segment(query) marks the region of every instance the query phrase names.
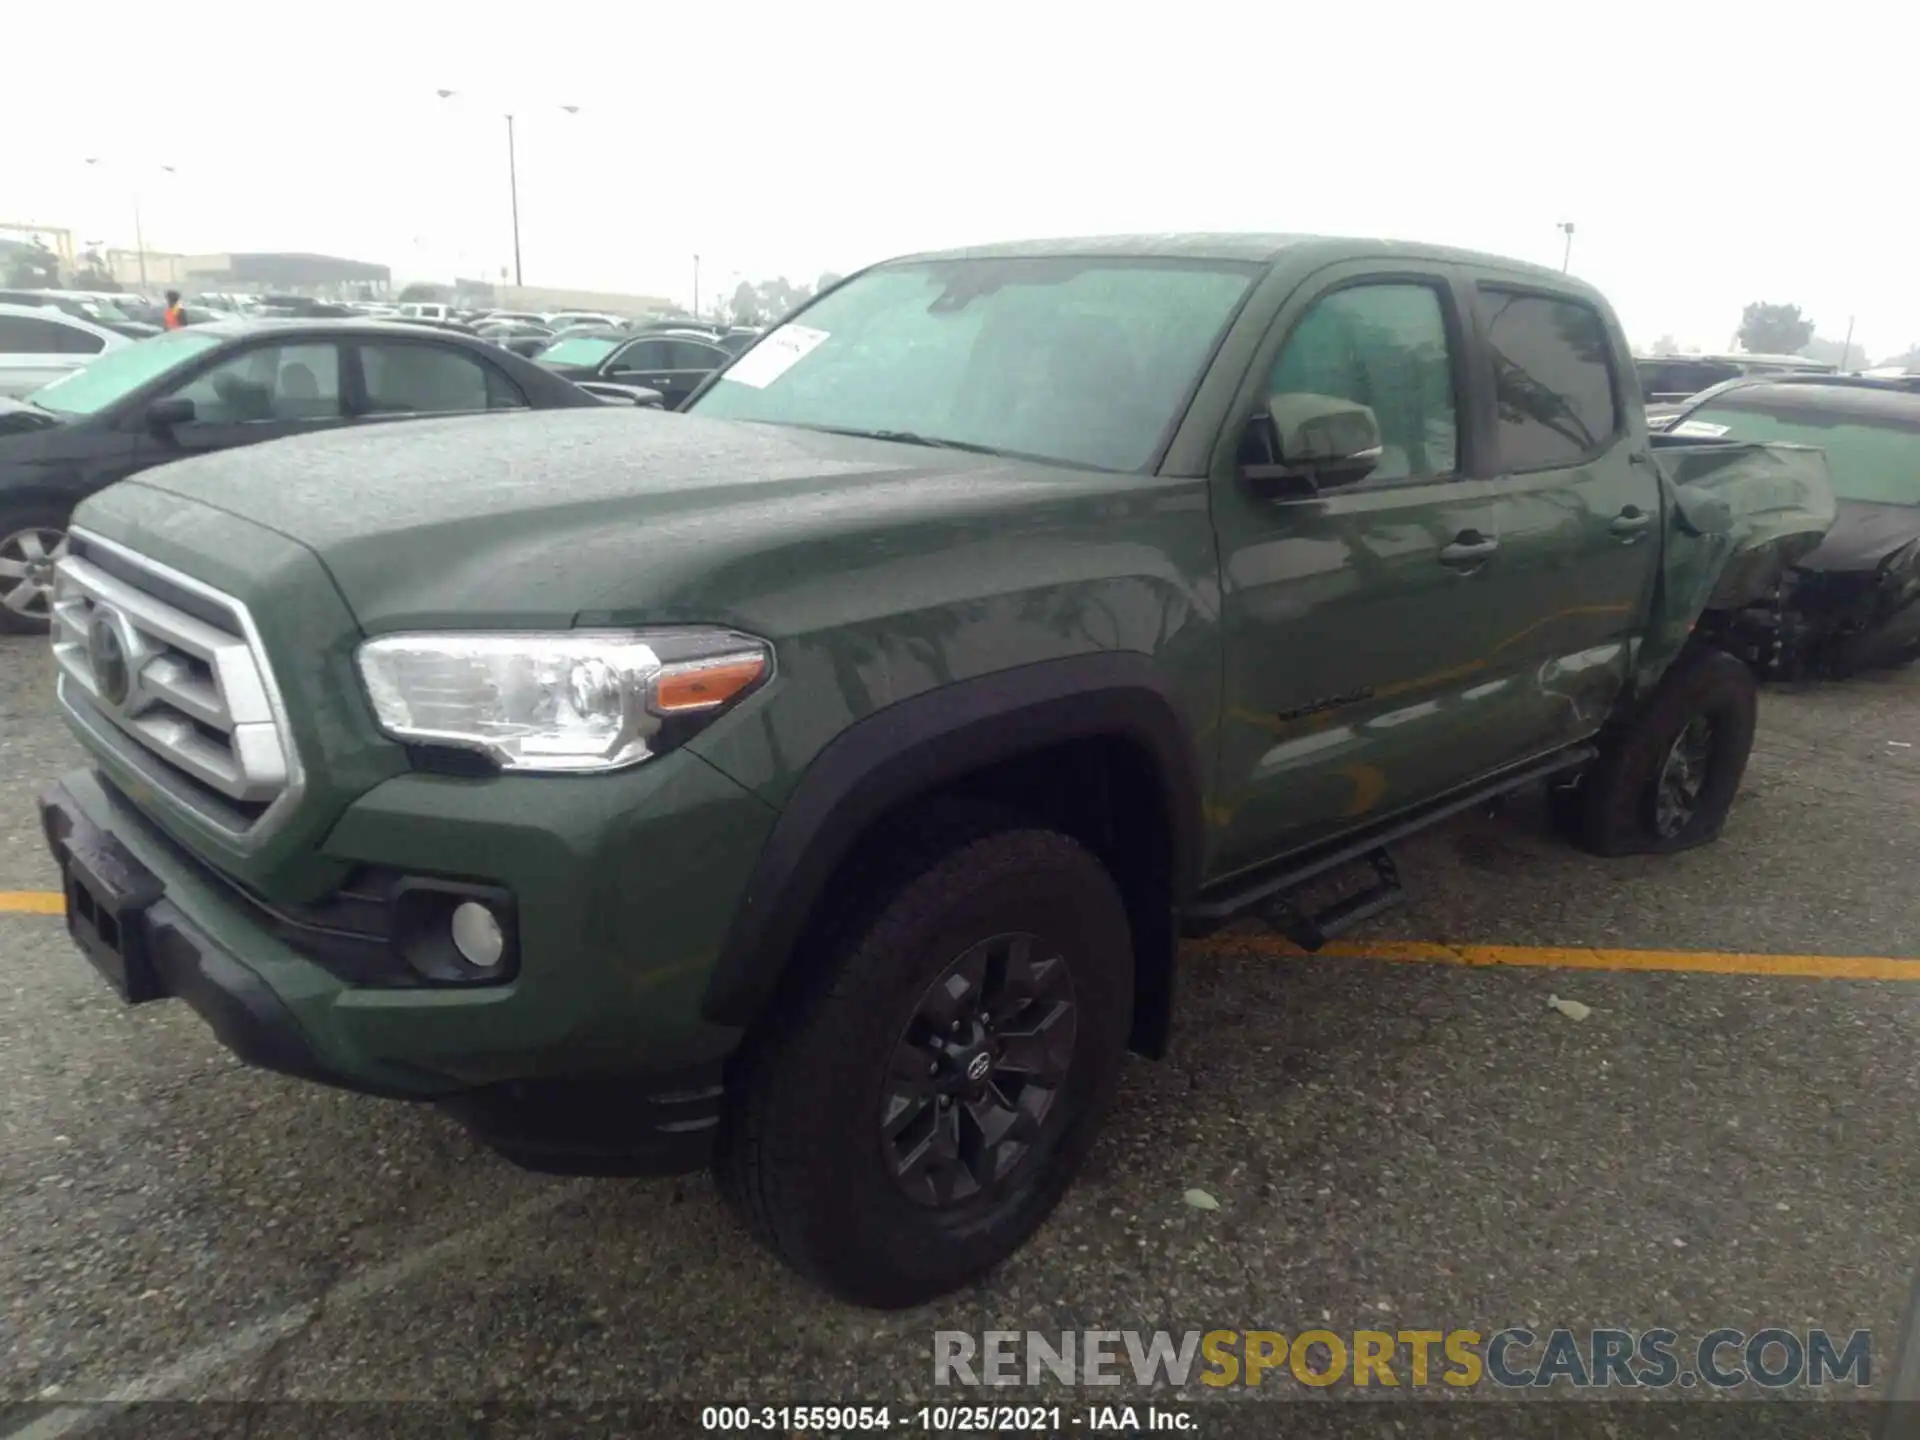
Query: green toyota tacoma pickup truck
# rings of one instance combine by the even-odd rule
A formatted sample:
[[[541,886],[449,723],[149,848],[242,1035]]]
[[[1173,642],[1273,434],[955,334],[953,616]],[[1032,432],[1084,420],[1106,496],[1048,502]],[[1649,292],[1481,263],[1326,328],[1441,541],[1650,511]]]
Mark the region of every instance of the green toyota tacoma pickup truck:
[[[1311,947],[1399,895],[1388,844],[1424,824],[1534,782],[1571,838],[1600,854],[1679,850],[1719,834],[1753,739],[1755,686],[1726,639],[1833,517],[1820,451],[1648,437],[1628,346],[1602,297],[1560,274],[1481,255],[1382,241],[1185,235],[1016,245],[912,257],[866,269],[804,306],[672,414],[613,409],[421,422],[198,457],[141,474],[82,505],[54,597],[59,701],[92,760],[40,800],[77,944],[128,1002],[181,998],[253,1064],[371,1094],[437,1102],[518,1163],[545,1170],[635,1174],[712,1164],[750,1224],[799,1271],[858,1303],[911,1305],[980,1276],[1040,1226],[1089,1152],[1127,1050],[1160,1054],[1174,1025],[1177,939],[1252,916]]]

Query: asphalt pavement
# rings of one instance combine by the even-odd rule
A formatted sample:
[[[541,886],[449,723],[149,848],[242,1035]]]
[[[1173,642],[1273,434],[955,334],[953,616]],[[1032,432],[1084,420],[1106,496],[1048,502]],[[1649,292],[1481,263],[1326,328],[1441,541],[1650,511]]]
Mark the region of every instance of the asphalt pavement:
[[[827,1302],[750,1245],[703,1176],[660,1182],[542,1179],[492,1157],[434,1111],[333,1092],[240,1067],[180,1005],[124,1009],[68,944],[56,916],[0,913],[0,1394],[35,1437],[73,1433],[104,1397],[375,1401],[770,1404],[830,1399],[899,1406],[956,1396],[933,1386],[934,1331],[1532,1328],[1872,1330],[1879,1393],[1920,1254],[1920,1069],[1913,1045],[1920,984],[1770,975],[1765,955],[1920,956],[1913,858],[1920,845],[1920,671],[1813,689],[1768,689],[1745,793],[1720,844],[1677,858],[1599,862],[1561,847],[1532,803],[1446,825],[1400,852],[1412,902],[1350,939],[1654,952],[1653,969],[1570,969],[1288,957],[1248,932],[1188,948],[1172,1058],[1129,1065],[1119,1106],[1085,1176],[1033,1244],[977,1289],[916,1311],[881,1316]],[[0,657],[0,892],[53,886],[32,809],[34,787],[79,758],[53,714],[44,646],[8,640]],[[1751,973],[1668,973],[1656,955],[1684,950],[1752,956]],[[1552,995],[1590,1007],[1579,1021],[1548,1005]]]

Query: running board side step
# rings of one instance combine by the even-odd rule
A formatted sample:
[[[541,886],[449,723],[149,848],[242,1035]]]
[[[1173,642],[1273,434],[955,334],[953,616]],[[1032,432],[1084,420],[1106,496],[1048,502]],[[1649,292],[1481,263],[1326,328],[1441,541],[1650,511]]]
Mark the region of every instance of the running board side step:
[[[1323,938],[1329,934],[1324,922],[1329,918],[1344,930],[1402,898],[1398,877],[1385,848],[1441,821],[1507,795],[1530,784],[1562,776],[1591,762],[1598,752],[1593,744],[1579,744],[1512,768],[1468,788],[1446,794],[1368,828],[1285,857],[1203,891],[1181,909],[1181,934],[1191,939],[1211,934],[1245,916],[1284,914],[1283,908],[1308,881],[1363,858],[1374,863],[1376,883],[1356,896],[1334,903],[1329,917],[1317,917]],[[1375,906],[1364,914],[1346,913],[1347,904]],[[1383,898],[1384,891],[1393,891],[1393,899]],[[1288,924],[1274,921],[1284,933]]]
[[[1311,952],[1320,950],[1329,939],[1403,902],[1406,897],[1395,862],[1385,847],[1373,849],[1366,857],[1374,872],[1373,882],[1362,889],[1334,901],[1313,914],[1302,911],[1292,894],[1285,894],[1270,901],[1260,916],[1299,948]]]

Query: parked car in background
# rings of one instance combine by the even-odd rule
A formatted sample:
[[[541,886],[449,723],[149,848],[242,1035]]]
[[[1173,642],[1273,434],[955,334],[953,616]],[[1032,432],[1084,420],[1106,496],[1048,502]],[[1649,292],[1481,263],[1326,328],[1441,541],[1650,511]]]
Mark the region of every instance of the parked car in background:
[[[157,333],[161,327],[132,319],[109,300],[86,293],[60,290],[0,289],[0,302],[38,308],[51,308],[131,338],[140,338]]]
[[[653,333],[634,336],[617,335],[577,337],[559,342],[535,357],[540,364],[574,381],[601,381],[645,388],[659,393],[666,408],[676,408],[715,371],[732,362],[732,354],[696,334]]]
[[[108,301],[116,309],[133,322],[154,327],[156,333],[164,327],[165,306],[143,295],[126,292],[121,292],[109,296],[95,295],[94,299]]]
[[[16,400],[0,402],[0,632],[45,631],[53,562],[62,551],[69,514],[79,500],[129,475],[186,456],[338,428],[433,416],[602,406],[606,402],[541,367],[470,336],[400,322],[236,320],[192,327],[112,348],[88,366]]]
[[[763,332],[759,327],[733,327],[728,329],[716,339],[715,343],[721,348],[736,356],[749,348],[759,339]]]
[[[86,365],[107,350],[131,343],[129,338],[109,328],[56,309],[0,304],[0,398],[23,395]]]
[[[398,307],[398,316],[408,319],[422,319],[445,320],[452,317],[452,306],[438,302],[401,302]]]
[[[522,356],[532,358],[554,342],[554,333],[543,324],[523,321],[505,321],[489,320],[477,324],[474,331],[482,338]]]
[[[1838,503],[1836,520],[1821,544],[1784,576],[1779,590],[1753,619],[1767,642],[1752,657],[1764,672],[1784,678],[1839,677],[1873,666],[1903,663],[1920,655],[1920,387],[1901,378],[1786,374],[1732,379],[1695,398],[1667,432],[1675,438],[1795,443],[1824,449]]]
[[[561,311],[543,316],[541,321],[557,332],[579,325],[595,325],[618,329],[629,323],[622,317],[601,312]]]
[[[1651,430],[1661,430],[1670,425],[1686,400],[1718,384],[1745,375],[1767,375],[1791,373],[1837,373],[1837,365],[1800,356],[1742,352],[1706,355],[1663,355],[1636,357],[1634,364]]]
[[[182,998],[243,1060],[347,1088],[438,1103],[528,1168],[604,1174],[716,1167],[722,1194],[799,1274],[856,1304],[908,1307],[978,1282],[1045,1223],[1092,1152],[1133,1051],[1220,1044],[1203,1013],[1180,1021],[1179,938],[1259,915],[1309,949],[1401,895],[1390,844],[1523,786],[1549,785],[1554,823],[1599,856],[1675,853],[1715,841],[1733,809],[1755,733],[1755,676],[1714,642],[1714,618],[1817,544],[1834,514],[1818,451],[1701,441],[1654,460],[1620,327],[1601,296],[1560,272],[1448,248],[1372,240],[1180,235],[976,247],[873,266],[798,311],[675,415],[577,414],[415,427],[170,465],[87,501],[59,570],[58,699],[87,757],[39,800],[75,943],[123,1002]],[[189,661],[174,618],[190,596],[245,722],[213,692],[198,724],[171,684]],[[128,705],[122,631],[150,657],[145,707]],[[1353,1119],[1328,1086],[1329,1135]],[[1200,1097],[1233,1125],[1235,1094]]]
[[[479,324],[506,323],[539,326],[548,330],[552,329],[543,315],[532,312],[519,312],[507,310],[491,310],[483,313],[479,318]]]

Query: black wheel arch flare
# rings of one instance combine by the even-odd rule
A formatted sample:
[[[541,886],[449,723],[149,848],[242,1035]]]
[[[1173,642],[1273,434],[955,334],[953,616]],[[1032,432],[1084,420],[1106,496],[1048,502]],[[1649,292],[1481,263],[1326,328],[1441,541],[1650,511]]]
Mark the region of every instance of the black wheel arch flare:
[[[1134,1047],[1157,1055],[1165,1046],[1175,938],[1174,908],[1198,886],[1203,845],[1202,782],[1197,745],[1154,659],[1136,652],[1102,652],[1036,663],[955,683],[896,703],[852,725],[828,743],[808,766],[762,849],[704,997],[703,1013],[715,1023],[749,1027],[766,1012],[829,881],[873,827],[919,796],[932,794],[1003,762],[1075,741],[1122,741],[1149,759],[1169,826],[1170,895],[1128,897],[1143,993],[1137,996]]]

